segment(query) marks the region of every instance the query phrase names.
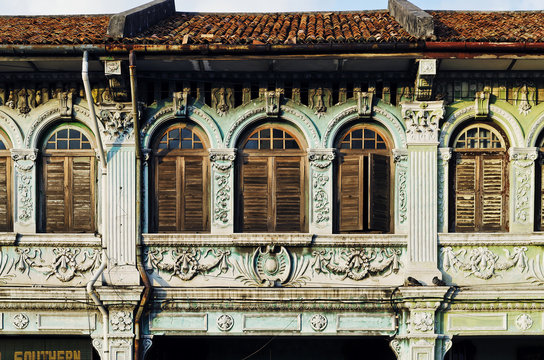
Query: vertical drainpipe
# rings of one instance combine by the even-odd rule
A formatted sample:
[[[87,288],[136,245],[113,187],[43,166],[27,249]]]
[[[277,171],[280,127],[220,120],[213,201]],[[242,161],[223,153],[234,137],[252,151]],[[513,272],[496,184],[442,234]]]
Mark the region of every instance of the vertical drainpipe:
[[[108,360],[109,354],[108,337],[109,315],[107,310],[98,296],[94,288],[94,284],[102,274],[107,265],[106,248],[107,240],[105,237],[107,216],[105,216],[107,208],[106,205],[106,184],[107,164],[104,150],[100,135],[91,92],[91,88],[88,73],[88,52],[84,51],[82,63],[82,77],[91,118],[92,129],[95,135],[101,167],[101,206],[102,220],[99,232],[102,236],[102,249],[101,264],[97,272],[91,280],[86,284],[86,291],[100,311],[103,319],[103,348],[104,358]]]
[[[135,211],[136,221],[136,264],[141,278],[144,284],[144,290],[134,318],[134,328],[135,332],[134,347],[134,360],[140,360],[141,326],[142,315],[146,305],[150,297],[152,288],[143,264],[142,257],[141,213],[141,178],[142,174],[141,169],[141,157],[138,110],[137,103],[137,88],[136,75],[135,54],[131,49],[129,57],[130,81],[131,91],[133,126],[135,144],[136,166],[135,189],[136,187],[136,207]]]

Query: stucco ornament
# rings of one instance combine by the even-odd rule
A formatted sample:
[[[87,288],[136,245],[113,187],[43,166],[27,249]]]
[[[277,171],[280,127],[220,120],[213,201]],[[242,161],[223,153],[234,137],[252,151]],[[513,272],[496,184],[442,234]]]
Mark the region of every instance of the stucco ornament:
[[[528,269],[527,247],[514,247],[512,253],[507,249],[503,249],[506,258],[502,258],[498,255],[494,253],[486,247],[482,247],[474,248],[469,251],[466,249],[460,249],[455,251],[450,247],[446,247],[442,249],[442,258],[443,266],[445,270],[461,271],[466,272],[466,277],[473,276],[480,279],[487,280],[497,276],[497,271],[505,271],[510,269],[516,267],[523,272]]]
[[[152,272],[156,270],[171,274],[170,280],[174,276],[184,281],[188,281],[200,274],[206,274],[211,272],[216,269],[218,270],[218,275],[228,271],[230,265],[228,258],[231,252],[227,250],[209,249],[197,249],[193,248],[187,249],[180,249],[163,250],[155,249],[145,251],[145,258],[148,265]],[[164,258],[167,254],[168,259]],[[204,259],[208,261],[203,263]]]
[[[398,206],[399,210],[398,212],[399,220],[400,224],[404,224],[407,219],[407,202],[408,198],[407,191],[407,164],[408,158],[407,151],[403,149],[402,150],[394,149],[393,151],[394,157],[394,161],[396,165],[397,180],[398,186]]]
[[[225,332],[231,330],[234,324],[234,320],[232,316],[227,314],[221,314],[217,319],[217,325],[218,329]]]
[[[236,279],[249,286],[266,287],[292,286],[297,287],[303,285],[310,279],[304,275],[310,264],[302,257],[298,258],[291,255],[285,247],[269,245],[265,247],[260,247],[256,249],[252,256],[246,254],[242,260],[235,263],[235,266],[239,274]]]
[[[533,321],[531,317],[527,314],[520,314],[516,319],[515,325],[516,323],[516,325],[520,330],[525,331],[531,328],[533,324]]]
[[[329,213],[330,213],[329,198],[326,189],[327,184],[329,181],[329,176],[325,174],[318,174],[313,177],[313,214],[315,218],[314,221],[318,224],[325,222],[329,222],[330,218]]]
[[[22,313],[17,313],[13,318],[13,325],[18,329],[25,329],[29,324],[29,318],[26,314]]]
[[[318,274],[333,274],[342,276],[342,279],[349,278],[356,281],[365,279],[370,276],[381,275],[386,276],[394,272],[398,272],[400,265],[400,260],[401,250],[393,249],[376,249],[362,248],[354,249],[336,249],[315,251],[312,253],[313,259],[312,270]]]
[[[120,331],[122,332],[131,330],[132,326],[132,314],[128,311],[116,311],[111,317],[110,322],[114,331]]]
[[[433,142],[438,142],[438,134],[439,122],[445,113],[443,101],[438,101],[436,102],[424,102],[402,103],[402,115],[406,123],[406,136],[408,142],[422,143]]]
[[[100,118],[104,126],[103,132],[108,138],[110,140],[130,138],[133,136],[133,123],[131,111],[131,108],[125,108],[125,104],[117,104],[115,108],[111,109],[105,109],[100,112]]]
[[[516,223],[525,224],[531,220],[531,211],[529,198],[531,198],[531,186],[533,171],[533,165],[538,156],[536,150],[533,150],[517,152],[512,147],[510,150],[510,159],[512,164],[514,192],[514,219]]]
[[[327,319],[324,315],[318,314],[313,314],[309,321],[311,326],[314,331],[322,331],[326,328],[328,324],[328,320]]]
[[[14,161],[14,167],[16,171],[17,205],[17,217],[19,221],[26,223],[32,220],[34,211],[33,186],[33,170],[37,156],[37,150],[33,149],[25,149],[23,150],[12,150],[11,156]]]
[[[412,319],[411,321],[414,329],[420,331],[425,332],[433,330],[434,326],[434,322],[433,315],[429,312],[417,312],[412,315]]]

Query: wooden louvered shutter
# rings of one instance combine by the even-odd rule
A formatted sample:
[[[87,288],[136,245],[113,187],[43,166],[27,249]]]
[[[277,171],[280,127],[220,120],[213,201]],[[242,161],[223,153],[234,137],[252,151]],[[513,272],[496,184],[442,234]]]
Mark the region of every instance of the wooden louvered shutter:
[[[177,164],[176,157],[156,157],[156,169],[155,192],[157,204],[157,231],[176,231],[179,226],[179,217],[177,212],[179,211],[177,204],[180,202],[178,198],[181,194],[181,192],[177,185],[182,180],[177,177]]]
[[[505,157],[502,155],[482,155],[481,162],[481,208],[482,206],[481,216],[482,230],[487,231],[497,231],[506,229],[506,184],[507,182],[505,174]]]
[[[292,231],[297,232],[302,231],[304,220],[303,216],[304,212],[303,186],[304,180],[303,162],[300,156],[287,157],[283,156],[278,156],[273,158],[275,165],[273,173],[275,178],[275,187],[272,192],[275,193],[275,208],[276,212],[275,217],[275,225],[273,231]]]
[[[243,203],[241,207],[243,211],[242,219],[243,223],[242,228],[243,231],[251,232],[268,231],[268,224],[271,219],[270,210],[271,212],[271,206],[269,198],[269,169],[267,157],[255,157],[247,156],[243,160],[241,179],[241,191]]]
[[[186,157],[179,160],[183,160],[183,189],[182,193],[183,209],[183,230],[196,231],[204,231],[207,227],[207,217],[208,211],[206,191],[207,177],[207,165],[203,157]]]
[[[44,170],[45,200],[45,232],[64,232],[66,227],[67,214],[65,200],[65,193],[69,191],[65,171],[65,166],[67,161],[67,157],[45,157],[44,160],[45,165]]]
[[[72,200],[70,215],[72,222],[71,230],[78,232],[90,232],[94,230],[94,216],[95,212],[94,205],[94,170],[95,164],[93,158],[85,156],[79,156],[75,157],[71,157],[71,172],[72,178],[71,184],[72,186],[71,197],[68,201]]]
[[[544,157],[542,153],[540,155],[540,185],[541,190],[540,191],[540,206],[541,210],[540,219],[540,228],[539,230],[543,231],[544,229]]]
[[[341,232],[346,231],[356,231],[363,230],[363,209],[362,204],[363,200],[362,191],[363,174],[360,171],[364,168],[360,165],[364,157],[357,155],[345,155],[338,159],[340,161],[338,178],[339,190],[338,189],[339,210],[340,214],[339,219],[339,229]]]
[[[455,231],[474,231],[476,227],[476,207],[478,187],[477,174],[477,157],[473,155],[465,155],[457,154],[458,158],[457,164],[455,168]]]
[[[389,231],[390,219],[390,164],[389,156],[376,154],[370,154],[369,169],[370,178],[369,195],[369,207],[368,211],[369,221],[369,229],[387,232]]]
[[[11,173],[9,157],[0,157],[0,231],[6,232],[7,231],[11,231],[11,218],[10,183]]]

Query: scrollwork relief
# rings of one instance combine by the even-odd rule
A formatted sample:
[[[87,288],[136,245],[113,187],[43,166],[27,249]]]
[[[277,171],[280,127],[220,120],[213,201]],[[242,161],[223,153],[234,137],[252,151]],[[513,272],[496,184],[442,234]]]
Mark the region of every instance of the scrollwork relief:
[[[507,249],[503,249],[505,256],[504,258],[485,247],[474,248],[470,250],[464,249],[455,250],[451,247],[446,247],[442,249],[442,262],[444,270],[451,270],[455,272],[461,271],[465,273],[465,277],[473,276],[480,279],[487,280],[500,275],[499,272],[509,270],[516,267],[522,272],[528,271],[527,247],[521,247],[514,247],[512,253]]]
[[[17,215],[18,220],[25,223],[31,221],[33,217],[34,207],[33,184],[33,169],[37,154],[37,150],[12,150],[12,158],[14,161],[14,168],[16,169],[17,197],[18,202]]]
[[[313,258],[312,269],[314,273],[321,274],[331,274],[338,275],[345,279],[347,278],[358,281],[373,276],[379,275],[386,276],[399,270],[401,265],[400,260],[401,250],[391,248],[387,249],[354,248],[350,249],[335,249],[314,251],[312,254]]]
[[[215,194],[214,207],[214,220],[226,225],[229,221],[229,215],[231,194],[230,179],[230,174],[216,174],[214,178],[215,186],[216,190]]]
[[[171,274],[170,279],[174,276],[184,281],[188,281],[199,275],[205,275],[217,269],[217,276],[226,273],[231,265],[228,259],[230,255],[230,250],[205,249],[194,249],[196,248],[185,249],[181,249],[161,250],[157,249],[147,250],[145,256],[150,273],[156,270]],[[168,259],[164,258],[168,255]]]
[[[318,224],[329,222],[330,218],[330,205],[329,198],[326,187],[329,181],[329,176],[325,174],[315,174],[313,177],[313,209],[314,221]]]
[[[316,169],[322,170],[326,169],[331,166],[332,162],[335,157],[334,151],[324,151],[310,150],[308,154],[308,158],[311,165],[313,167]]]
[[[304,285],[309,279],[305,274],[308,268],[309,264],[302,256],[299,258],[292,256],[285,247],[267,246],[264,248],[258,247],[252,255],[245,255],[242,260],[235,263],[235,266],[239,273],[236,279],[249,286],[262,287],[278,287],[283,286],[298,287]]]

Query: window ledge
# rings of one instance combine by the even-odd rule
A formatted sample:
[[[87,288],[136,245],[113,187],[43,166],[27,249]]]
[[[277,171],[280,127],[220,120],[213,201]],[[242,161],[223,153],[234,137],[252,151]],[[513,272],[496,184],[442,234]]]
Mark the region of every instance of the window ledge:
[[[27,234],[5,233],[0,233],[0,246],[29,246],[52,247],[63,247],[67,246],[74,247],[101,247],[102,243],[102,238],[92,233],[47,233]]]
[[[469,246],[505,246],[503,245],[514,246],[544,245],[544,237],[542,233],[529,233],[521,234],[501,232],[502,233],[442,233],[438,234],[438,241],[440,246],[458,246],[462,245]]]

